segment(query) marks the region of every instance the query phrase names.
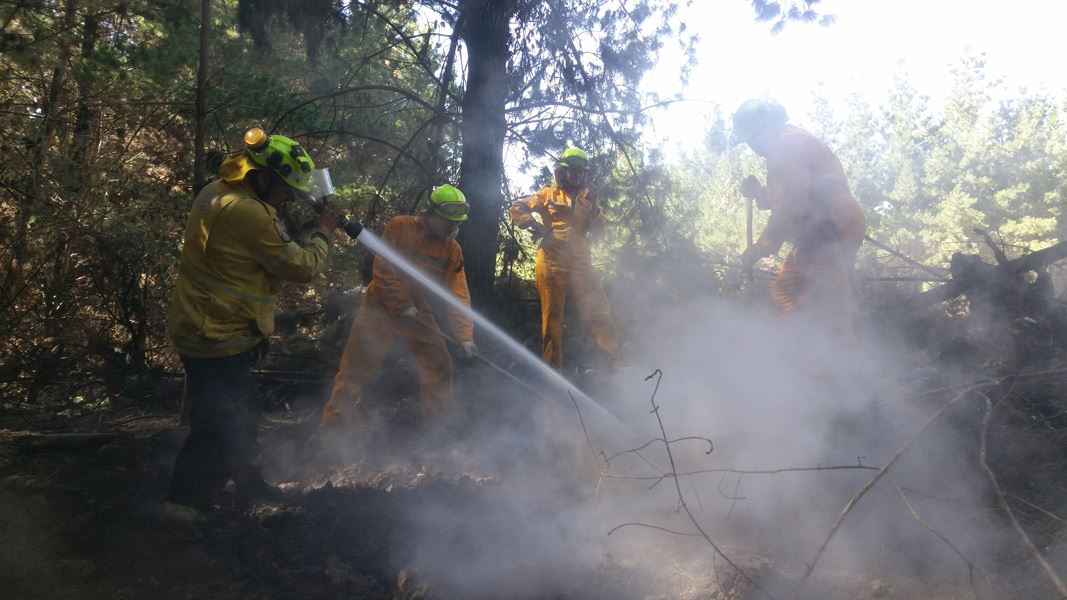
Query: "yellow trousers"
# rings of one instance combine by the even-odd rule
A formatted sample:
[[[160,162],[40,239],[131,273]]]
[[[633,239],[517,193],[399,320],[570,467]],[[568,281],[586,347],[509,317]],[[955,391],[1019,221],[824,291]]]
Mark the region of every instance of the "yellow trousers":
[[[542,317],[543,358],[547,364],[560,369],[563,363],[562,333],[566,296],[568,289],[588,326],[598,349],[606,361],[614,360],[618,350],[617,334],[611,318],[611,310],[598,276],[593,268],[587,252],[572,252],[564,257],[561,252],[547,251],[542,247],[538,252],[535,268],[536,284],[540,301]]]

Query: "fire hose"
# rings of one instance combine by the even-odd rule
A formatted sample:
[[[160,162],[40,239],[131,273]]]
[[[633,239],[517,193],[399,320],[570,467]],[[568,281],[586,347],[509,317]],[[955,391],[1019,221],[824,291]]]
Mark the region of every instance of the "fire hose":
[[[491,360],[476,350],[472,353],[472,357],[526,389],[536,394],[547,398],[544,393],[532,385]],[[424,320],[420,316],[416,318],[416,322],[455,347],[462,346],[451,336],[442,331],[436,323]]]

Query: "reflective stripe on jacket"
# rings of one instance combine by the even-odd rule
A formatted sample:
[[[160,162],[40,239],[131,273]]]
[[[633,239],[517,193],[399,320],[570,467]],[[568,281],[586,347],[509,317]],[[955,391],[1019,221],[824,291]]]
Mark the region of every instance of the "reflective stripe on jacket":
[[[233,183],[217,180],[208,185],[198,194],[187,221],[177,283],[172,297],[168,325],[170,338],[178,354],[201,358],[232,356],[249,350],[274,331],[273,305],[281,280],[308,282],[323,269],[328,251],[327,239],[315,234],[304,248],[289,239],[274,208],[258,199],[244,182]]]

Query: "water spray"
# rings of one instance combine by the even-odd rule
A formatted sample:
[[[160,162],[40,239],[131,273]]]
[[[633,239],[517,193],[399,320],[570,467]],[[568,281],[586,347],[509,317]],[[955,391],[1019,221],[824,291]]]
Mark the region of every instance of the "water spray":
[[[432,294],[469,318],[479,327],[482,332],[505,347],[516,357],[535,369],[545,380],[564,392],[569,391],[584,404],[620,431],[628,432],[628,428],[612,414],[520,344],[487,318],[470,307],[437,281],[431,278],[394,248],[369,231],[363,230],[358,237],[359,241],[375,254],[416,281]]]
[[[400,253],[356,221],[346,218],[340,226],[350,237],[359,241],[372,252],[406,274],[435,296],[465,315],[478,325],[481,331],[511,351],[513,355],[535,369],[547,381],[563,392],[568,392],[620,431],[629,433],[629,429],[611,413],[516,341],[487,318],[475,311],[438,282],[432,279]],[[328,198],[335,191],[328,168],[319,168],[312,173],[307,200],[316,212],[321,213],[329,206]],[[529,389],[536,389],[507,370],[479,354],[478,358],[495,370]],[[542,392],[537,392],[542,396],[547,396]]]

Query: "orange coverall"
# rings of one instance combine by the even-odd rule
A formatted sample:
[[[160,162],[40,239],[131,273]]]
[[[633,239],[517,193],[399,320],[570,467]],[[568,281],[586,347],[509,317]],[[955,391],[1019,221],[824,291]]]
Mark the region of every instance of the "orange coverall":
[[[405,344],[413,356],[420,378],[420,402],[422,415],[427,418],[441,414],[450,406],[452,399],[452,362],[425,290],[421,286],[380,257],[375,257],[371,282],[351,327],[330,398],[324,409],[321,426],[326,428],[348,417],[351,409],[358,403],[363,388],[398,341]],[[433,279],[440,281],[469,306],[469,293],[465,275],[462,251],[456,240],[432,237],[423,221],[424,215],[394,217],[385,228],[383,240],[400,251],[405,257]],[[461,312],[449,306],[447,314],[457,344],[473,340],[473,323]],[[418,310],[420,323],[411,323],[397,317],[412,305]]]
[[[536,258],[535,274],[542,315],[543,359],[548,364],[560,369],[563,363],[562,332],[566,293],[569,286],[574,299],[587,322],[596,344],[605,359],[611,361],[616,357],[618,344],[616,331],[611,318],[611,310],[597,273],[593,270],[587,236],[589,230],[603,225],[603,216],[599,207],[589,194],[589,188],[584,188],[572,196],[557,184],[541,190],[533,196],[513,202],[510,207],[511,220],[521,229],[535,224],[534,213],[540,214],[543,224],[551,228],[551,234],[543,239]]]
[[[792,242],[793,247],[772,287],[773,300],[782,312],[810,311],[836,324],[846,334],[851,332],[849,309],[851,294],[851,278],[857,253],[865,234],[866,220],[862,210],[851,193],[841,164],[829,148],[810,133],[792,125],[786,125],[785,132],[776,140],[767,156],[767,182],[762,208],[769,208],[772,212],[765,230],[757,242],[768,255],[777,253],[784,241]]]

